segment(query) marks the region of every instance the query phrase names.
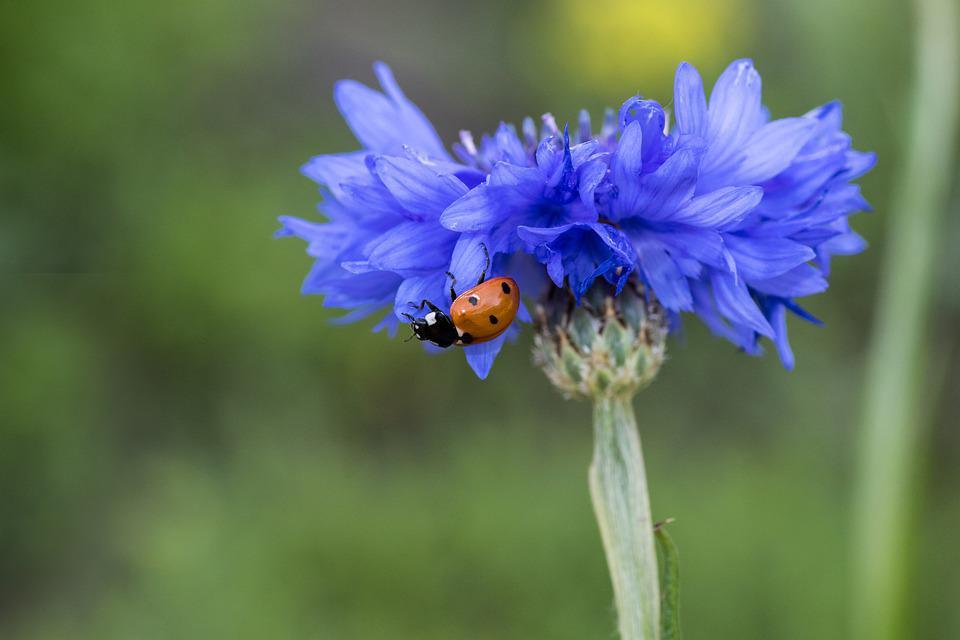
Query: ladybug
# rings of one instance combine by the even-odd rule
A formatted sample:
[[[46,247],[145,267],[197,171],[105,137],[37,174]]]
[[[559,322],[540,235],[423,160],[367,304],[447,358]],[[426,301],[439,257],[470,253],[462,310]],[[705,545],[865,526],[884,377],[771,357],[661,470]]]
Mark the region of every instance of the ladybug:
[[[423,318],[417,318],[408,313],[401,314],[409,320],[414,337],[421,341],[429,341],[443,349],[455,345],[464,346],[486,342],[499,337],[510,325],[518,312],[520,301],[519,289],[515,281],[508,277],[496,277],[486,281],[486,273],[490,265],[490,257],[486,245],[481,245],[486,257],[486,264],[475,286],[458,295],[455,290],[456,279],[450,272],[446,273],[451,279],[450,292],[452,303],[448,314],[428,300],[422,300],[419,305],[411,301],[410,306],[422,311],[425,306],[430,310]]]

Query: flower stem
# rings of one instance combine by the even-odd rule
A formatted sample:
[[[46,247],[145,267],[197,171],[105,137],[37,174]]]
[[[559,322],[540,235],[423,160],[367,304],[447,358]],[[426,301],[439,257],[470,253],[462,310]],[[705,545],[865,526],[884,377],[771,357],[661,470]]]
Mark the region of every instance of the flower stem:
[[[866,375],[854,545],[855,577],[852,610],[853,640],[897,640],[916,637],[910,623],[909,607],[912,552],[918,532],[916,512],[922,486],[917,480],[922,473],[922,454],[928,443],[930,392],[928,326],[933,307],[936,255],[951,182],[954,140],[960,123],[960,55],[957,44],[960,39],[960,14],[955,0],[915,0],[916,19],[914,74],[904,160],[894,191],[889,231],[890,245],[881,277],[877,316]]]
[[[594,424],[595,446],[589,477],[592,500],[599,526],[613,585],[621,640],[660,640],[658,567],[645,470],[640,441],[630,395],[596,398],[594,406]]]

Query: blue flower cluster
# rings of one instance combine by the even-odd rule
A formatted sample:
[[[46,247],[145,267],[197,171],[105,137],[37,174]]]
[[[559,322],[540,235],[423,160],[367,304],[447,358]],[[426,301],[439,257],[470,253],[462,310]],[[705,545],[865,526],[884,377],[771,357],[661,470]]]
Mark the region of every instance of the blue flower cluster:
[[[815,322],[794,300],[826,290],[831,256],[859,253],[866,244],[847,224],[850,214],[870,208],[853,181],[873,167],[876,156],[852,149],[850,137],[841,130],[841,105],[831,102],[800,117],[771,120],[761,100],[761,78],[748,59],[733,62],[718,79],[708,100],[698,71],[685,62],[676,70],[672,127],[662,105],[633,96],[617,112],[607,111],[600,131],[594,134],[588,113],[582,111],[572,133],[546,114],[539,126],[527,118],[519,131],[507,123],[477,141],[465,131],[449,153],[427,118],[403,93],[386,64],[374,65],[383,93],[349,80],[336,84],[335,103],[363,148],[351,153],[316,156],[303,167],[303,173],[321,186],[323,223],[282,216],[278,235],[302,237],[315,263],[303,284],[302,293],[324,295],[326,306],[349,309],[341,321],[351,321],[390,308],[374,329],[394,335],[409,302],[427,299],[444,308],[449,301],[449,271],[462,283],[475,281],[485,264],[483,244],[493,257],[492,274],[514,276],[527,299],[535,299],[551,286],[566,287],[578,298],[600,277],[618,292],[630,278],[638,278],[670,313],[693,312],[714,332],[751,354],[760,354],[760,337],[771,339],[787,369],[795,364],[786,331],[786,311]],[[503,344],[519,330],[516,325],[492,342],[463,348],[470,366],[483,379]],[[528,311],[521,309],[519,319],[529,321]]]

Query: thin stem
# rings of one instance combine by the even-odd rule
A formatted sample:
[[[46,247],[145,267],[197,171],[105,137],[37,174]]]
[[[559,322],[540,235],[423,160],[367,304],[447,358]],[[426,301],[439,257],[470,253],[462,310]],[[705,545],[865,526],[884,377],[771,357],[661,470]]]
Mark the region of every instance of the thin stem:
[[[928,370],[927,330],[933,301],[934,269],[940,223],[947,202],[958,116],[959,61],[957,0],[916,0],[915,71],[904,160],[895,191],[889,232],[890,244],[881,279],[877,318],[866,377],[862,432],[863,438],[855,526],[855,577],[852,618],[854,640],[895,640],[916,637],[907,631],[907,606],[910,558],[910,536],[917,534],[914,507],[920,487],[915,481],[926,435]]]
[[[591,495],[603,542],[614,591],[621,640],[660,640],[659,584],[657,559],[644,464],[639,436],[630,397],[615,397],[595,399],[594,412],[595,449],[589,475]]]

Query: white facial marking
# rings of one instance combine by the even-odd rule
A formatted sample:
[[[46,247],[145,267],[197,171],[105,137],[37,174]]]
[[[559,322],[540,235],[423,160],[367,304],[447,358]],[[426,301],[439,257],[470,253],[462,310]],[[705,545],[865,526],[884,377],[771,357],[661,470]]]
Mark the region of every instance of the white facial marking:
[[[428,325],[429,326],[435,325],[437,321],[436,318],[436,312],[431,312],[424,317],[424,318]]]

